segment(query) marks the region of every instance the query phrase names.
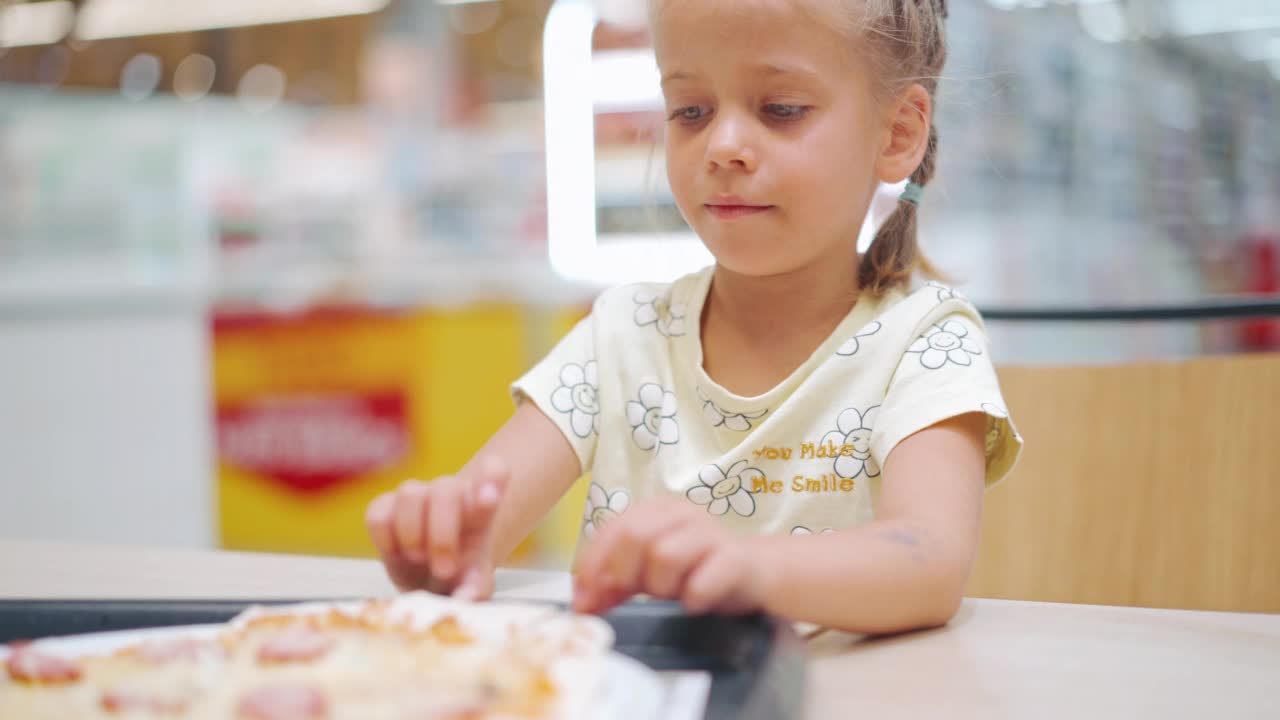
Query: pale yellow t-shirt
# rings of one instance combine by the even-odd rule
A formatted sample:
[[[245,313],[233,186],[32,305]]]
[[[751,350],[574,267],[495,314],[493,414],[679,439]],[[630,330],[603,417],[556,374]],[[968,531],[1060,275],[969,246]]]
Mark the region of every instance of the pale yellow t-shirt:
[[[644,499],[662,495],[682,496],[740,533],[818,533],[860,525],[873,519],[884,462],[898,443],[915,432],[962,413],[979,412],[988,415],[987,485],[1000,481],[1014,465],[1022,445],[1003,402],[982,322],[974,305],[953,290],[933,283],[912,293],[861,299],[812,357],[777,386],[759,397],[740,397],[719,386],[704,371],[697,323],[713,276],[710,268],[669,284],[630,285],[605,292],[590,313],[551,353],[511,387],[517,402],[532,401],[561,428],[592,480],[582,526],[588,538],[605,522]]]

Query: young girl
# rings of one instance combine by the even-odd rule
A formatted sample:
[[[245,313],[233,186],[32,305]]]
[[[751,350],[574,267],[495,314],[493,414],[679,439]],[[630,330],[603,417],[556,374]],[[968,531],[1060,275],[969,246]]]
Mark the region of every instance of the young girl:
[[[680,600],[692,612],[770,612],[790,619],[859,632],[884,633],[944,624],[957,610],[979,539],[983,490],[1010,470],[1022,446],[1005,410],[979,314],[966,299],[941,285],[907,288],[915,270],[929,271],[916,246],[917,207],[934,172],[938,143],[932,124],[936,83],[945,61],[943,0],[655,0],[650,13],[668,118],[665,140],[670,185],[684,217],[716,258],[716,266],[668,285],[636,285],[603,293],[589,316],[513,388],[518,408],[513,417],[456,476],[409,483],[371,503],[366,521],[395,584],[482,599],[493,589],[493,569],[585,471],[592,477],[577,564],[574,607],[581,612],[601,612],[638,593]],[[878,186],[908,180],[907,190],[864,256],[855,243]]]

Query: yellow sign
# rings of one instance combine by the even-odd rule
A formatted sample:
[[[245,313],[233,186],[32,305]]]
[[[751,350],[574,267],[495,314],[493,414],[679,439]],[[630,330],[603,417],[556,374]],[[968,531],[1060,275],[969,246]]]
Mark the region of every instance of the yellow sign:
[[[367,556],[373,552],[363,525],[364,508],[373,497],[409,478],[429,479],[459,469],[512,412],[507,385],[528,366],[521,311],[510,307],[477,307],[448,312],[326,308],[293,315],[219,314],[213,326],[213,381],[217,421],[219,526],[225,548]]]

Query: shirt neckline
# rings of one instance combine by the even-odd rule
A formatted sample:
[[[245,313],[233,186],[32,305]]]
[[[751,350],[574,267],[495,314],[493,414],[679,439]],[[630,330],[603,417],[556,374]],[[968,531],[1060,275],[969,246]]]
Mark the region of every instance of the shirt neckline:
[[[701,317],[714,275],[714,265],[700,272],[691,289],[691,294],[686,303],[686,332],[681,338],[682,361],[692,373],[702,399],[710,401],[721,408],[740,413],[746,413],[771,410],[779,399],[789,395],[822,364],[834,356],[839,346],[870,322],[882,308],[892,301],[894,293],[878,300],[865,293],[860,293],[852,308],[828,336],[803,363],[772,388],[759,395],[749,397],[736,394],[723,387],[708,375],[704,367],[704,357],[701,336]]]

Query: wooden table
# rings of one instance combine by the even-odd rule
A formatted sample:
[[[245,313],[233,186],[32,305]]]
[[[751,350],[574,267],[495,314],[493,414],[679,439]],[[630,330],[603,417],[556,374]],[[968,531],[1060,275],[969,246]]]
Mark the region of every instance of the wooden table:
[[[967,599],[961,612],[946,629],[875,640],[830,632],[812,640],[807,717],[813,718],[1121,718],[1280,718],[1280,615],[1209,613]],[[0,598],[30,597],[171,598],[281,598],[382,595],[394,592],[377,563],[372,561],[216,552],[48,544],[0,540]],[[562,573],[509,570],[498,575],[499,591],[504,597],[537,600],[566,599],[570,580]]]

